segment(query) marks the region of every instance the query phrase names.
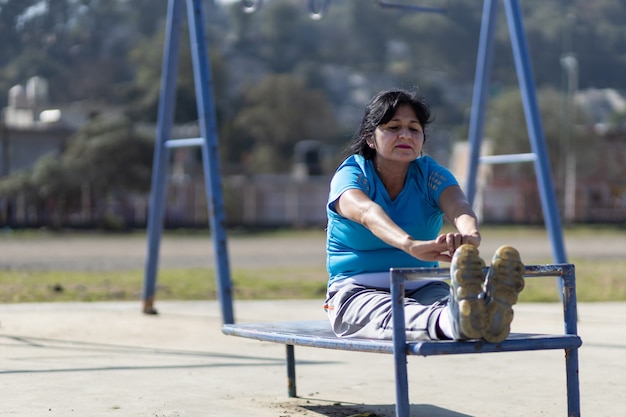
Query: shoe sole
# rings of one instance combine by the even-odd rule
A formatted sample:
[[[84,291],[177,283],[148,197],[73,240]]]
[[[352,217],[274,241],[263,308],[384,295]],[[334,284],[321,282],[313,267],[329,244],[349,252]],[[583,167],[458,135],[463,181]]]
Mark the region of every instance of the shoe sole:
[[[512,306],[517,302],[519,293],[523,290],[525,284],[523,276],[524,268],[518,251],[510,246],[502,246],[496,252],[493,258],[491,268],[487,275],[486,290],[487,303],[486,310],[488,321],[482,336],[487,342],[498,343],[506,339],[510,332],[510,327],[514,314]]]
[[[487,319],[484,299],[479,296],[483,293],[484,273],[485,263],[479,255],[478,249],[471,245],[462,245],[455,254],[455,270],[451,278],[451,284],[458,307],[458,327],[463,337],[470,339],[477,339],[482,337],[487,324]]]

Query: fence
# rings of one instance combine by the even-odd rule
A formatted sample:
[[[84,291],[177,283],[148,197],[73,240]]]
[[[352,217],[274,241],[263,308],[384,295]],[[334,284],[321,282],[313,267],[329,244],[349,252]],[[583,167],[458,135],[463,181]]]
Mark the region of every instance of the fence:
[[[326,223],[325,205],[327,200],[330,176],[312,176],[297,178],[290,175],[257,175],[253,176],[226,176],[223,183],[228,227],[260,228],[285,227],[324,227]],[[73,201],[62,201],[52,198],[42,201],[29,198],[23,195],[9,201],[0,199],[0,227],[30,228],[47,227],[130,229],[145,228],[150,197],[146,194],[118,193],[107,198],[77,198]],[[481,188],[476,204],[476,210],[484,223],[505,223],[538,224],[542,222],[541,205],[536,185],[532,182],[527,182],[488,184]],[[184,178],[173,178],[169,181],[164,219],[166,228],[206,228],[208,224],[208,212],[202,179]],[[626,223],[626,193],[616,189],[606,182],[591,182],[577,186],[574,222],[579,223]]]

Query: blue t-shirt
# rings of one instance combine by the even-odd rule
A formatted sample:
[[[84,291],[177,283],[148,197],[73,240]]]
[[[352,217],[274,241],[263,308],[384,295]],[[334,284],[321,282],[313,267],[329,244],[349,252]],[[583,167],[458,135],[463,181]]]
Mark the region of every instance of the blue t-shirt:
[[[377,237],[365,227],[338,214],[334,206],[337,199],[348,189],[358,189],[362,191],[383,208],[393,221],[416,240],[431,240],[437,237],[443,222],[443,213],[438,203],[442,191],[449,186],[458,184],[451,172],[426,155],[411,162],[403,189],[392,202],[384,185],[375,171],[372,160],[367,160],[359,155],[351,155],[340,165],[331,181],[327,210],[327,268],[329,275],[329,287],[333,282],[357,275],[378,272],[388,272],[391,267],[436,267],[438,263],[418,260],[407,253],[389,245]]]

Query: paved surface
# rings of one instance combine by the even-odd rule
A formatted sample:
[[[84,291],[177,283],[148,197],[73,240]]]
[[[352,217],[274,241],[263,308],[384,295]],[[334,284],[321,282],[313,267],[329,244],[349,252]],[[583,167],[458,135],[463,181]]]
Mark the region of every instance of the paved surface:
[[[382,417],[393,416],[395,393],[392,356],[296,347],[299,399],[287,398],[284,346],[222,335],[220,309],[216,302],[160,302],[157,298],[158,317],[140,314],[141,302],[111,303],[49,303],[0,305],[0,416],[245,417]],[[409,358],[410,396],[413,416],[443,417],[566,416],[566,402],[563,351],[528,352],[422,358]],[[581,304],[579,330],[584,343],[580,351],[581,404],[583,416],[602,417],[626,415],[626,302]],[[91,237],[87,235],[57,235],[23,239],[0,236],[0,269],[109,270],[143,269],[146,255],[146,236]],[[296,238],[228,238],[232,267],[317,266],[324,262],[323,234],[309,234]],[[235,316],[238,322],[324,318],[320,301],[287,301],[235,302]],[[210,237],[165,237],[161,249],[160,266],[164,268],[214,266]],[[557,304],[518,304],[513,331],[536,332],[562,332],[562,312]],[[594,244],[585,237],[565,236],[569,257],[623,259],[626,254],[626,235],[599,236]],[[500,244],[511,244],[519,249],[526,264],[551,258],[551,246],[544,233],[532,237],[484,236],[480,251],[487,259]]]
[[[276,417],[317,416],[338,417],[393,416],[394,390],[392,356],[296,347],[299,399],[287,398],[283,345],[221,335],[219,309],[216,302],[157,302],[161,315],[147,316],[140,313],[140,303],[51,303],[0,305],[0,416],[64,416],[236,417],[243,416]],[[532,352],[409,358],[409,378],[412,415],[433,417],[502,416],[566,416],[566,404],[563,351]],[[626,409],[626,303],[584,303],[579,306],[579,331],[585,343],[580,351],[581,404],[583,416],[623,416]],[[285,301],[235,302],[235,313],[238,322],[324,318],[319,301]],[[517,306],[513,331],[562,332],[561,308],[555,304],[522,304]]]

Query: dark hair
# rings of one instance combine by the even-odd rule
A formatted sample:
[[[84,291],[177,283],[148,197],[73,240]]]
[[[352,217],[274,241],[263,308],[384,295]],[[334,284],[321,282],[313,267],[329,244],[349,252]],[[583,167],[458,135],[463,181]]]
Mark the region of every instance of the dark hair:
[[[352,142],[348,147],[349,153],[362,155],[366,159],[373,159],[377,152],[369,146],[368,139],[371,139],[377,127],[390,121],[398,109],[402,105],[408,105],[412,107],[423,129],[425,129],[427,124],[432,122],[430,109],[424,98],[418,95],[416,92],[404,90],[385,90],[376,94],[366,106],[364,116],[359,129],[354,137]]]

